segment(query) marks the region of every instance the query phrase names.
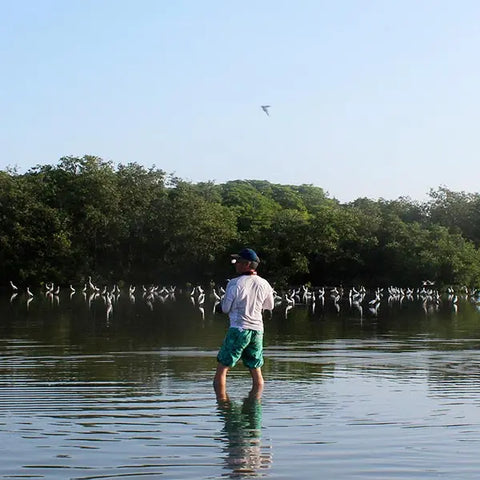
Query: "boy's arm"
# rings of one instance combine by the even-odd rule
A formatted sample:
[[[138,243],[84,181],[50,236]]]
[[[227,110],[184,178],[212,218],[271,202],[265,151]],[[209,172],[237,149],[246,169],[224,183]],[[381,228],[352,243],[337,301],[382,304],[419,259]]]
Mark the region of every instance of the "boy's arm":
[[[265,300],[264,299],[263,308],[265,310],[273,310],[274,306],[274,297],[273,290],[270,286],[269,291],[269,292]]]
[[[226,291],[223,298],[221,302],[222,312],[228,314],[230,311],[234,298],[234,294],[233,289],[229,283],[227,286]]]

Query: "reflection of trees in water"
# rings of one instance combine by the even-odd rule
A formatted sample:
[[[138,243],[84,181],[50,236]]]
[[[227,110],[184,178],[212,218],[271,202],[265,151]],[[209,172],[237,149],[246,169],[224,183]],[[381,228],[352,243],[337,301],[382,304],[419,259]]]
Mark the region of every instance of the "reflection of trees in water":
[[[476,388],[480,379],[480,357],[477,350],[472,349],[452,354],[449,352],[442,352],[431,358],[428,368],[428,384],[431,392],[442,396],[448,396],[452,395],[460,398],[469,394],[470,389]]]
[[[261,437],[262,421],[262,408],[260,399],[250,395],[240,403],[229,400],[218,401],[218,412],[224,423],[222,439],[225,443],[224,451],[227,468],[231,470],[229,478],[248,477],[256,477],[261,475],[259,471],[270,467],[272,460],[270,451],[262,447]]]
[[[268,373],[269,378],[282,378],[311,379],[313,375],[319,383],[335,373],[335,363],[330,359],[326,359],[313,352],[299,352],[299,359],[293,359],[284,353],[273,352],[268,352],[269,357],[266,360],[265,366],[263,370]]]

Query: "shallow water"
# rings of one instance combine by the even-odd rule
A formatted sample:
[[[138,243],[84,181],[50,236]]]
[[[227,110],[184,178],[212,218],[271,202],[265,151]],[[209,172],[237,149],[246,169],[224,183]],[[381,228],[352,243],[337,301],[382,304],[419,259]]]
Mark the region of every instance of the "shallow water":
[[[266,321],[264,374],[267,382],[261,401],[247,398],[251,380],[241,365],[229,373],[229,401],[218,405],[211,387],[216,354],[227,325],[225,316],[214,313],[211,299],[200,307],[186,295],[156,297],[150,304],[139,294],[133,299],[122,293],[107,316],[107,304],[101,296],[89,298],[79,294],[54,297],[37,294],[29,303],[26,296],[0,297],[0,478],[57,479],[152,479],[289,478],[382,479],[477,479],[479,474],[480,418],[480,313],[470,299],[462,298],[456,309],[447,297],[435,309],[416,297],[402,302],[383,300],[378,310],[361,312],[343,301],[339,310],[328,298],[323,305],[277,306],[273,318]]]

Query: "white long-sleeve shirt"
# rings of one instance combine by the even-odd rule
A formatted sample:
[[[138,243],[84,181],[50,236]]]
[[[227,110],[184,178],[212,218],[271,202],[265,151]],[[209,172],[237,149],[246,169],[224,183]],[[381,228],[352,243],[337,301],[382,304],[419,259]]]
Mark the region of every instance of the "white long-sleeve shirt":
[[[222,303],[222,312],[229,314],[230,323],[230,327],[242,329],[250,329],[262,332],[264,331],[262,310],[273,310],[274,306],[274,301],[273,290],[268,281],[255,274],[250,275],[241,275],[229,281]]]

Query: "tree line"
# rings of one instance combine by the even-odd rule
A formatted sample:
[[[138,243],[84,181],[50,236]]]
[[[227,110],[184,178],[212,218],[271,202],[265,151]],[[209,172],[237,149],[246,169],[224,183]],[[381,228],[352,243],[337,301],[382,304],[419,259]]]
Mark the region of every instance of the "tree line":
[[[136,163],[117,165],[94,156],[63,157],[57,164],[37,166],[22,174],[13,169],[0,172],[0,286],[7,286],[9,281],[33,285],[48,282],[67,285],[82,283],[90,275],[99,282],[109,282],[170,284],[180,282],[223,281],[233,274],[228,255],[245,246],[255,248],[262,260],[260,272],[278,285],[309,283],[315,285],[417,286],[427,279],[439,285],[480,286],[480,195],[476,193],[454,192],[444,187],[429,191],[429,201],[420,202],[404,197],[392,200],[362,198],[343,204],[327,195],[322,188],[310,185],[282,185],[260,180],[237,180],[219,184],[211,182],[194,183],[185,181],[154,167],[148,169]]]

